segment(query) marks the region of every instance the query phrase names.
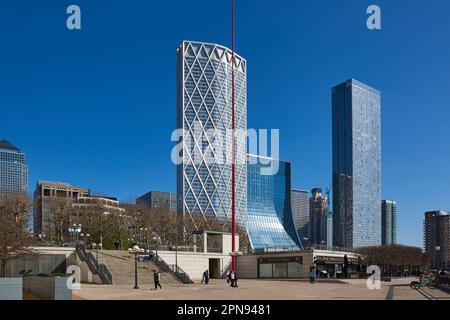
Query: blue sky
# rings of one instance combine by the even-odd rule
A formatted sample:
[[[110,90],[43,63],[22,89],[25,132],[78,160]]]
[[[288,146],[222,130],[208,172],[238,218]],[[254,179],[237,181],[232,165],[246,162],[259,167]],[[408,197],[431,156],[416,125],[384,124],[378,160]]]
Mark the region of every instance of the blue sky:
[[[125,201],[151,190],[175,191],[175,168],[170,159],[171,144],[170,135],[175,126],[176,80],[176,48],[183,39],[230,45],[229,1],[221,0],[164,1],[48,0],[33,1],[1,0],[0,5],[0,138],[9,140],[26,152],[30,169],[30,189],[34,190],[37,179],[63,181],[91,188],[94,192],[116,196]],[[421,1],[307,0],[237,0],[236,48],[248,61],[248,126],[252,128],[280,128],[281,158],[292,162],[293,187],[307,189],[317,186],[326,187],[331,184],[331,87],[352,77],[377,88],[382,94],[382,197],[397,200],[399,208],[398,227],[399,243],[422,245],[422,222],[424,210],[450,210],[450,22],[450,2],[446,0]],[[69,4],[78,4],[82,11],[82,31],[68,31],[65,26],[66,9]],[[366,7],[375,3],[382,8],[382,31],[369,31],[366,27]]]

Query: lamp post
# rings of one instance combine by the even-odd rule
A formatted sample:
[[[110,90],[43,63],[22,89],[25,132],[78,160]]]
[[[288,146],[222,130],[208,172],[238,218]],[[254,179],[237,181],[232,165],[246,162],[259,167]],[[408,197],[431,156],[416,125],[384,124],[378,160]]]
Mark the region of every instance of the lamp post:
[[[307,248],[309,248],[309,238],[307,237],[303,237],[303,239],[307,244]]]
[[[321,249],[326,249],[325,245],[325,241],[323,240],[320,241],[321,247]]]
[[[176,245],[175,248],[175,265],[176,271],[174,272],[178,273],[178,256],[177,258],[178,254],[178,245]]]
[[[438,245],[435,247],[437,259],[437,271],[439,274],[440,262],[440,249],[441,249],[439,245]]]
[[[139,289],[138,282],[138,267],[137,269],[138,258],[139,254],[144,252],[144,249],[139,248],[138,244],[137,246],[136,244],[133,248],[129,248],[128,251],[130,254],[134,254],[135,256],[135,284],[134,289]]]
[[[44,234],[39,234],[38,236],[41,243],[41,244],[45,242],[46,243],[45,239],[46,235]]]
[[[158,245],[161,238],[159,237],[155,237],[157,236],[153,237],[153,240],[155,240],[156,246],[156,261],[159,261],[158,256]]]
[[[99,263],[98,248],[96,243],[92,243],[92,248],[96,250],[96,269],[98,273],[99,267]]]

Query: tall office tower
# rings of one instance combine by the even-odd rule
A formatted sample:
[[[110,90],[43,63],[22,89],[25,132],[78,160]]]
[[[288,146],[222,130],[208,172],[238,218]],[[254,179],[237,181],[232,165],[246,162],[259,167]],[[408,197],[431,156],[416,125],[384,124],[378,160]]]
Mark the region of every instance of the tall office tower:
[[[151,191],[147,193],[136,199],[136,204],[140,204],[145,205],[151,208],[158,208],[165,207],[170,208],[170,212],[177,213],[177,199],[175,193],[155,191]]]
[[[256,250],[260,250],[264,249],[269,250],[277,248],[290,247],[296,247],[301,245],[294,226],[291,209],[291,178],[290,163],[264,157],[264,161],[260,161],[263,157],[252,155],[248,155],[248,166],[247,170],[248,178],[247,226],[247,230],[250,242],[251,249]],[[268,166],[278,167],[278,170],[272,174],[265,174],[263,168]],[[276,166],[273,162],[277,162]]]
[[[220,45],[196,42],[183,41],[177,50],[177,129],[184,129],[178,145],[182,147],[177,155],[183,160],[177,162],[177,184],[178,210],[182,213],[186,224],[189,220],[197,226],[198,217],[210,228],[208,221],[217,221],[222,225],[221,229],[229,228],[232,217],[232,141],[231,137],[232,121],[232,51]],[[235,54],[235,118],[236,138],[236,177],[235,181],[236,201],[236,223],[244,227],[246,223],[247,201],[246,133],[247,102],[246,97],[246,60]]]
[[[310,201],[310,234],[309,243],[315,245],[326,245],[326,216],[328,205],[327,198],[322,195],[322,190],[319,188],[315,188],[311,190],[312,195],[309,201]]]
[[[442,211],[425,212],[424,229],[424,244],[425,252],[430,255],[432,260],[431,265],[431,269],[445,269],[446,271],[450,271],[450,213]]]
[[[328,208],[326,213],[325,215],[325,219],[323,229],[323,234],[325,235],[326,249],[329,250],[333,250],[333,215],[332,211]]]
[[[81,197],[87,197],[91,194],[89,189],[85,189],[65,183],[58,182],[38,181],[34,194],[33,205],[34,233],[37,237],[39,235],[44,236],[51,241],[53,230],[51,212],[52,201],[60,199],[59,200],[77,201]]]
[[[309,195],[308,191],[300,190],[296,189],[292,189],[291,194],[291,207],[294,224],[296,230],[299,238],[304,243],[310,236],[310,216],[309,199]]]
[[[27,195],[28,191],[28,167],[25,160],[25,154],[15,146],[5,140],[0,140],[0,197],[12,194]]]
[[[397,228],[396,217],[397,219],[397,204],[395,201],[387,200],[383,200],[381,205],[382,217],[382,244],[387,245],[396,244],[397,240],[396,238]]]
[[[333,165],[333,225],[334,245],[348,249],[381,244],[381,161],[380,92],[358,81],[351,79],[337,86],[332,89],[332,123]]]

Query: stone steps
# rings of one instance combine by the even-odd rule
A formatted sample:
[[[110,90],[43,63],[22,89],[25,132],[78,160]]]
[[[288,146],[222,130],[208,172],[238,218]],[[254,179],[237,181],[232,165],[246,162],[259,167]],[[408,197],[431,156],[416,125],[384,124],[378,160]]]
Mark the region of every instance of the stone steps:
[[[121,285],[125,284],[134,285],[135,269],[135,265],[134,256],[125,251],[108,250],[104,250],[98,252],[99,262],[105,264],[112,276],[113,280],[113,284]],[[153,284],[153,274],[152,270],[157,270],[159,269],[155,263],[151,261],[144,262],[138,262],[138,284]],[[173,274],[160,271],[161,273],[161,281],[162,285],[167,284],[179,284],[180,282]],[[97,255],[93,252],[94,257]]]

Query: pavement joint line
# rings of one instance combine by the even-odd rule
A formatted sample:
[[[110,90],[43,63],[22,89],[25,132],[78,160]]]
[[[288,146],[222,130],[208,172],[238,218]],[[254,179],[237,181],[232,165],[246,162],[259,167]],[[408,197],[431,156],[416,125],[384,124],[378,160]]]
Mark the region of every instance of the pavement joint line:
[[[416,289],[416,290],[427,299],[430,300],[438,300],[438,299],[429,293],[425,292],[422,288],[420,288]]]

